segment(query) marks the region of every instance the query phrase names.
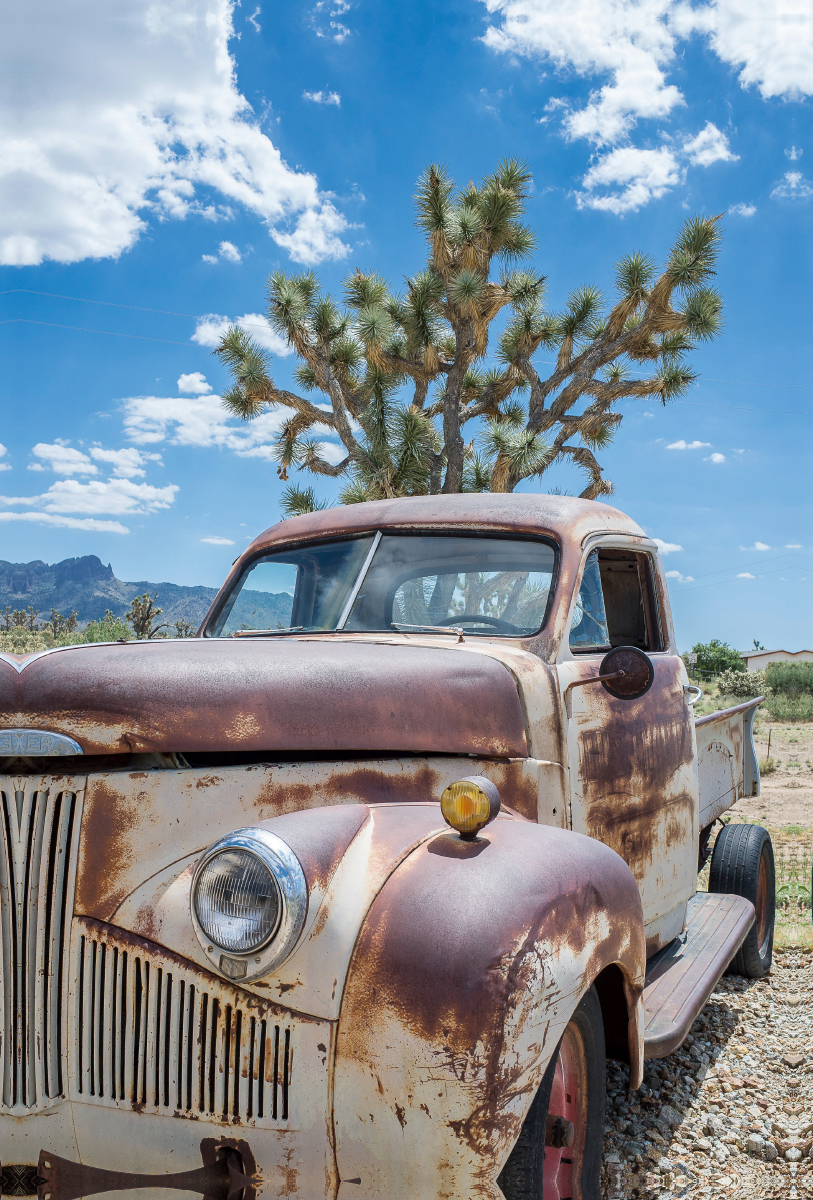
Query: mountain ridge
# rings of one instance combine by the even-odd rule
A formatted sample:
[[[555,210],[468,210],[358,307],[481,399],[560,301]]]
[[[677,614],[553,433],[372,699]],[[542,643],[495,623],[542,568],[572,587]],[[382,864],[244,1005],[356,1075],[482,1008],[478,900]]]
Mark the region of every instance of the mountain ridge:
[[[89,621],[103,619],[106,609],[122,620],[134,597],[147,591],[152,595],[158,594],[157,605],[163,610],[159,621],[173,623],[182,619],[192,622],[196,628],[202,621],[219,589],[197,585],[191,586],[162,582],[118,580],[110,563],[106,567],[95,554],[66,560],[50,565],[39,559],[26,563],[13,563],[0,560],[0,614],[8,607],[19,610],[31,607],[40,613],[40,620],[49,619],[52,607],[66,617],[75,610],[82,629]],[[279,620],[275,595],[266,593],[262,607],[268,609],[269,627],[274,627]]]

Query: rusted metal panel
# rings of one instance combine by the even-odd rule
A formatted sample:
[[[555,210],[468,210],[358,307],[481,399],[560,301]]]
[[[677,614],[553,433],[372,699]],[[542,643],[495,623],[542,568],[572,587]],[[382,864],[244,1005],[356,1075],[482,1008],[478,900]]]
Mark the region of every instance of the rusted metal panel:
[[[514,1143],[548,1061],[579,998],[602,969],[616,962],[627,980],[632,1007],[635,1058],[641,1051],[640,996],[644,979],[644,944],[639,893],[632,874],[614,853],[594,841],[571,833],[498,819],[475,843],[464,843],[453,834],[442,834],[421,845],[389,878],[371,908],[353,955],[340,1017],[334,1090],[337,1157],[340,1178],[355,1179],[352,1195],[371,1198],[500,1197],[495,1180]],[[343,1183],[339,1197],[351,1194],[350,1186]]]
[[[564,806],[561,802],[561,767],[528,759],[505,761],[449,756],[417,756],[404,758],[268,764],[228,768],[105,772],[88,778],[76,904],[79,913],[111,921],[121,902],[147,879],[187,856],[199,854],[210,842],[236,828],[302,810],[345,805],[412,802],[437,804],[446,785],[473,773],[486,775],[498,786],[504,804],[529,819],[564,826]]]
[[[638,700],[616,699],[598,685],[567,691],[572,789],[572,827],[612,847],[629,864],[641,890],[645,922],[655,930],[657,920],[686,902],[695,891],[698,832],[698,806],[693,723],[684,699],[680,660],[670,655],[652,655],[656,678],[650,691]],[[596,675],[599,660],[592,656],[560,666],[563,693],[571,681]],[[679,929],[661,931],[657,937],[672,938]],[[657,949],[660,941],[650,946],[650,953]]]
[[[245,642],[188,639],[72,647],[36,658],[19,674],[7,667],[0,677],[0,727],[48,728],[75,737],[87,755],[114,752],[244,750],[299,752],[430,752],[516,757],[527,755],[524,718],[515,683],[507,670],[487,655],[456,657],[444,647],[276,639]]]
[[[437,805],[388,805],[363,810],[368,817],[353,839],[346,842],[334,872],[321,880],[309,876],[311,888],[307,918],[299,942],[290,957],[267,978],[241,985],[244,991],[272,998],[296,1011],[327,1019],[337,1018],[348,966],[356,937],[367,910],[390,873],[418,845],[444,826]],[[151,937],[187,959],[204,965],[206,961],[189,922],[190,888],[196,857],[171,865],[130,896],[115,913],[115,925],[139,932],[152,929]],[[336,812],[316,810],[263,823],[263,827],[279,834],[287,822],[286,839],[296,852],[304,839],[330,840],[330,818]]]
[[[759,795],[759,770],[753,743],[753,719],[759,699],[698,718],[695,725],[696,730],[700,809],[700,828],[704,828],[744,796]]]

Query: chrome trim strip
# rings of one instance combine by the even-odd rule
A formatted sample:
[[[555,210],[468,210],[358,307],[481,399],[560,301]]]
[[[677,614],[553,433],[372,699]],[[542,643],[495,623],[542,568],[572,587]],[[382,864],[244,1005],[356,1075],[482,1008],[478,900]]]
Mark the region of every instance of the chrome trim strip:
[[[31,728],[11,728],[9,729],[0,729],[0,757],[21,756],[42,757],[83,755],[83,750],[80,744],[69,736],[55,732]]]

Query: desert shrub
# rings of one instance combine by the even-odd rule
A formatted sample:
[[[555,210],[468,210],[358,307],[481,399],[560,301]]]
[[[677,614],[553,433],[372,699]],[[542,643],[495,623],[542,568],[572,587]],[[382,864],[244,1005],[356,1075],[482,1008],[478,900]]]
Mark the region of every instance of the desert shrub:
[[[806,721],[813,720],[813,694],[803,693],[794,698],[782,692],[775,692],[765,701],[765,707],[773,720],[780,722]]]
[[[761,776],[769,775],[775,772],[777,768],[777,761],[771,757],[772,758],[761,759],[758,763],[759,771]]]
[[[15,654],[28,654],[49,648],[48,640],[41,633],[19,626],[0,632],[0,652]]]
[[[726,670],[720,674],[717,680],[720,694],[743,699],[768,694],[768,683],[765,671],[743,671]]]
[[[106,610],[105,615],[102,619],[89,622],[82,634],[80,640],[85,643],[110,642],[133,638],[133,632],[130,626],[122,619],[115,617],[110,610]]]
[[[730,647],[726,642],[722,642],[717,639],[712,639],[708,644],[699,643],[693,646],[692,650],[697,656],[696,673],[705,679],[723,672],[746,672],[746,666],[738,651]]]
[[[813,662],[794,663],[790,662],[775,662],[768,665],[766,672],[767,683],[774,692],[783,694],[791,700],[795,700],[804,695],[813,696]]]

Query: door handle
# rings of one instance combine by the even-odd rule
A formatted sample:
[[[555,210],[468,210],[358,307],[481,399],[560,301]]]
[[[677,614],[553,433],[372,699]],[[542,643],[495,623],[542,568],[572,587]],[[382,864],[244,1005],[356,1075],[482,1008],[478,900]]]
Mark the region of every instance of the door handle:
[[[702,699],[704,693],[700,688],[695,685],[688,684],[683,686],[683,691],[688,706],[692,707]]]

